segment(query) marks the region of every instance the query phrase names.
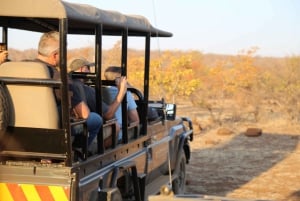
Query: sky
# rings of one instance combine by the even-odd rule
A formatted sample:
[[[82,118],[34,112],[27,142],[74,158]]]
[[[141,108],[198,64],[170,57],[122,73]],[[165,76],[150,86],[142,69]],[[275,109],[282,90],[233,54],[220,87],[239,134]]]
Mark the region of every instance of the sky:
[[[157,46],[151,48],[165,50],[197,50],[203,53],[229,54],[234,55],[241,51],[250,49],[252,47],[258,47],[257,55],[264,56],[271,56],[280,57],[300,55],[300,0],[66,0],[75,3],[82,3],[91,5],[101,9],[114,10],[126,14],[133,14],[142,15],[148,19],[152,25],[160,29],[174,33],[172,38],[161,38],[157,40]],[[91,41],[87,40],[78,42],[78,40],[74,39],[70,48],[80,47],[90,45]],[[32,48],[36,48],[36,44],[28,38],[21,49]],[[14,40],[21,40],[23,39],[15,36]],[[10,46],[16,44],[21,44],[16,42]]]

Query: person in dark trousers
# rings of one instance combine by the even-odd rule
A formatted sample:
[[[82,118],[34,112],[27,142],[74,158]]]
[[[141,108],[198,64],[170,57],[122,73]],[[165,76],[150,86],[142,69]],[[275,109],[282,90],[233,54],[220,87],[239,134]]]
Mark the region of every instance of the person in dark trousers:
[[[120,79],[117,87],[118,91],[117,92],[111,101],[111,102],[107,103],[103,101],[102,100],[101,106],[102,104],[103,119],[108,120],[112,119],[116,117],[116,112],[120,109],[120,105],[127,91],[127,81],[126,77],[120,77]],[[90,111],[96,112],[96,97],[95,89],[92,87],[85,84],[84,83],[82,79],[72,79],[73,83],[80,89],[83,91],[83,98],[85,102],[89,107]],[[91,63],[86,60],[87,59],[80,57],[82,58],[73,58],[68,61],[68,71],[71,75],[73,72],[90,73],[90,67]],[[117,133],[120,133],[121,129],[120,124],[117,124]],[[123,137],[119,135],[118,139],[119,140]],[[108,143],[107,147],[110,144]],[[119,123],[118,119],[117,120]]]
[[[59,66],[59,32],[51,31],[52,32],[44,33],[41,37],[38,46],[38,55],[36,61],[42,62],[48,67],[51,78],[56,79],[60,79],[60,74],[58,64]],[[80,95],[80,91],[70,81],[69,88],[73,95],[71,97],[71,106],[72,110],[71,111],[72,115],[76,118],[86,119],[88,132],[89,136],[88,137],[88,144],[89,146],[96,137],[103,123],[102,117],[98,114],[89,110],[89,108]],[[57,104],[60,104],[60,97],[59,93],[56,93]]]

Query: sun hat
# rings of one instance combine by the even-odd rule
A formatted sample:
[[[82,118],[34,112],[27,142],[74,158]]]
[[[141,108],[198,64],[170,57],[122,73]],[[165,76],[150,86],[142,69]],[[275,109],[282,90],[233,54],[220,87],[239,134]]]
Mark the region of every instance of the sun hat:
[[[89,62],[89,61],[82,57],[78,57],[80,58],[73,58],[68,61],[68,72],[72,72],[77,71],[80,67],[84,66],[88,66],[89,67],[94,65],[94,63]]]

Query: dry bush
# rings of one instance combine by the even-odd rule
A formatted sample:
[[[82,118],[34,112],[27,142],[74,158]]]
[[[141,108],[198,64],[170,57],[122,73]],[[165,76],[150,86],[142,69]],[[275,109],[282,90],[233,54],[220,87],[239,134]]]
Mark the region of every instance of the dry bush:
[[[299,102],[300,94],[300,83],[299,79],[300,73],[299,57],[288,58],[284,66],[275,65],[267,68],[258,65],[255,59],[254,54],[257,48],[253,48],[234,57],[228,57],[228,60],[222,60],[215,62],[215,66],[209,68],[205,77],[200,78],[203,85],[199,86],[197,90],[192,94],[191,99],[194,105],[202,109],[207,110],[210,115],[217,125],[222,125],[225,123],[231,123],[241,121],[258,122],[270,120],[274,117],[278,117],[285,116],[287,122],[299,122],[300,118],[299,116],[300,112]],[[277,65],[279,60],[275,60]]]
[[[267,71],[265,70],[263,79],[262,80],[262,88],[265,92],[265,95],[272,110],[285,117],[288,122],[293,123],[299,123],[300,119],[300,105],[299,101],[300,97],[300,79],[299,81],[300,73],[300,57],[289,57],[291,58],[286,58],[286,62],[283,68],[273,68],[272,71]]]
[[[168,102],[178,103],[178,100],[185,100],[189,99],[200,110],[205,110],[217,125],[221,125],[228,122],[250,121],[255,122],[267,121],[277,117],[284,117],[288,122],[295,123],[299,123],[300,119],[300,79],[300,60],[299,56],[294,56],[286,58],[256,57],[255,54],[258,48],[254,47],[235,55],[225,55],[203,54],[197,51],[180,51],[176,50],[172,51],[168,50],[164,51],[153,51],[150,63],[150,99],[154,99],[158,100],[163,98]],[[144,55],[144,51],[134,50],[129,50],[128,54],[129,56],[127,63],[128,67],[127,72],[129,82],[143,92],[144,76],[143,78]],[[117,42],[111,49],[102,51],[102,62],[103,70],[110,65],[120,65],[121,61],[121,43]],[[33,60],[36,56],[36,50],[32,49],[21,51],[13,49],[9,49],[9,58],[16,61],[23,60]],[[94,61],[94,56],[95,52],[92,46],[79,49],[73,49],[68,51],[68,57],[79,56],[87,57],[90,61]]]

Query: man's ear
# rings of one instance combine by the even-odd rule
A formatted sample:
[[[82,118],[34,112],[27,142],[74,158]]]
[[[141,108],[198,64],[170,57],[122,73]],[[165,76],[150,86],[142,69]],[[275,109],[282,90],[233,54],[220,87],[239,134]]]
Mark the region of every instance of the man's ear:
[[[58,65],[59,61],[58,63],[59,59],[59,54],[56,52],[55,52],[51,54],[50,57],[53,64],[54,65]]]

